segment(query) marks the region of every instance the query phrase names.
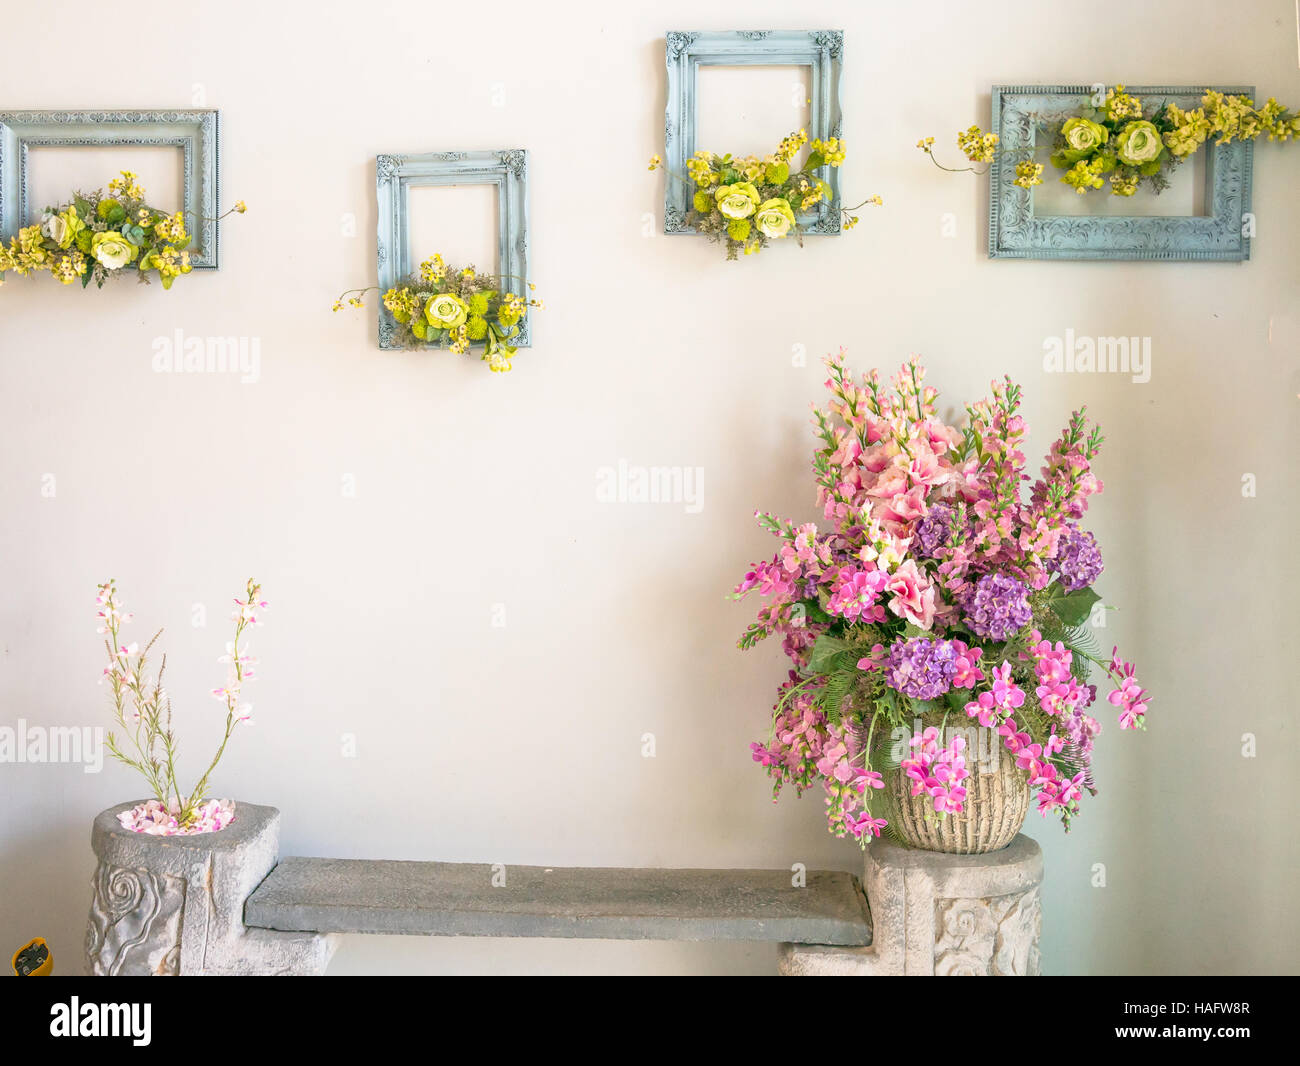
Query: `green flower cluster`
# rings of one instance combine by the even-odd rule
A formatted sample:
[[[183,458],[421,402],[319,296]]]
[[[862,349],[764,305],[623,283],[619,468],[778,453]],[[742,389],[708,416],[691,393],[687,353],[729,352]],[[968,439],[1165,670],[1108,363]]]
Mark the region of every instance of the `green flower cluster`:
[[[1142,103],[1119,85],[1109,90],[1101,107],[1087,109],[1065,121],[1058,133],[1050,162],[1065,174],[1060,179],[1081,194],[1109,183],[1113,195],[1132,196],[1146,179],[1157,193],[1168,185],[1167,172],[1201,147],[1211,135],[1219,143],[1263,137],[1284,142],[1300,134],[1300,119],[1271,99],[1257,110],[1250,98],[1206,91],[1200,107],[1187,112],[1168,101],[1153,109],[1144,109]]]
[[[520,323],[530,306],[542,309],[544,303],[536,299],[528,299],[504,287],[504,278],[478,273],[472,266],[461,269],[450,268],[440,254],[425,260],[407,280],[383,293],[382,302],[397,324],[400,346],[418,350],[437,345],[460,355],[468,352],[472,344],[483,342],[482,359],[493,372],[509,372],[517,348],[506,343],[518,334]],[[355,307],[362,307],[361,290],[351,290],[357,295],[344,294],[334,303],[334,311],[342,310],[345,301]]]
[[[793,235],[801,242],[801,232],[795,215],[831,198],[831,188],[816,172],[822,168],[840,166],[845,158],[844,144],[839,138],[815,139],[810,143],[804,130],[786,136],[773,154],[763,158],[752,156],[737,159],[699,150],[687,163],[687,171],[694,188],[692,208],[686,221],[711,239],[725,243],[729,260],[758,252],[769,243]],[[806,144],[811,152],[798,170],[793,167],[793,159]]]

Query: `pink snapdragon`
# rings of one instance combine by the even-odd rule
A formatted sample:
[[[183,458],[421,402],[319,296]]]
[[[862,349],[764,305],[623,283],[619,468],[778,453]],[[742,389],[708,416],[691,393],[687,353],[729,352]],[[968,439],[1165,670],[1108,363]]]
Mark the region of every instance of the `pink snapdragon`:
[[[819,549],[816,538],[817,534],[817,526],[813,523],[807,523],[797,528],[792,539],[780,548],[784,568],[791,573],[801,569],[802,564],[811,563],[819,557]],[[828,561],[828,556],[821,561]]]

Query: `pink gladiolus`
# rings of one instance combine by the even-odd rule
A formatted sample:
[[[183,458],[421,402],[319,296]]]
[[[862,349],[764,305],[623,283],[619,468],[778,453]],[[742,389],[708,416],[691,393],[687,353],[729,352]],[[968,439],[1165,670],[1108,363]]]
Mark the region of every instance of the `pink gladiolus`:
[[[933,587],[918,571],[915,561],[909,559],[899,567],[889,579],[884,589],[892,596],[888,607],[894,614],[904,618],[923,629],[929,629],[933,622],[935,610]]]

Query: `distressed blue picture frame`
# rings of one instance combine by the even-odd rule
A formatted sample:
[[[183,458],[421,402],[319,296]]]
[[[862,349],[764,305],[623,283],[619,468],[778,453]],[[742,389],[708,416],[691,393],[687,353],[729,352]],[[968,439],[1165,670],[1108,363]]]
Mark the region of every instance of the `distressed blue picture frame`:
[[[686,175],[686,161],[701,147],[727,152],[726,146],[697,146],[697,72],[701,65],[751,65],[806,66],[811,67],[809,140],[842,136],[841,81],[844,33],[839,30],[797,31],[673,31],[666,34],[667,96],[664,157],[667,171],[664,219],[664,234],[692,234],[697,231],[686,223],[691,192],[687,184],[671,175]],[[832,189],[831,199],[795,216],[806,233],[837,236],[841,231],[841,205],[839,168],[826,166],[816,172]]]
[[[182,152],[182,209],[191,236],[190,261],[195,270],[219,268],[220,238],[219,226],[220,134],[219,111],[210,110],[53,111],[29,110],[0,112],[0,237],[7,240],[35,220],[35,212],[46,206],[29,202],[29,149],[36,147],[64,148],[117,146],[176,147]]]
[[[381,294],[408,276],[417,266],[412,260],[409,238],[409,190],[414,187],[484,184],[497,186],[498,223],[497,228],[498,270],[504,287],[528,301],[528,218],[527,199],[528,155],[524,148],[485,151],[443,152],[414,155],[379,155],[376,160],[376,180],[378,211],[377,274]],[[397,324],[381,301],[379,307],[379,348],[389,350],[402,347],[394,342]],[[526,312],[518,325],[518,332],[509,342],[512,347],[530,347],[531,314]],[[470,348],[481,349],[485,342],[475,342]]]
[[[1215,146],[1211,137],[1199,151],[1207,153],[1204,201],[1210,214],[1194,216],[1040,216],[1035,213],[1033,191],[1014,186],[1016,164],[1038,145],[1040,136],[1053,137],[1063,121],[1075,114],[1097,89],[1095,85],[993,86],[991,132],[998,136],[1001,150],[991,166],[988,256],[994,259],[1248,261],[1251,245],[1244,220],[1251,210],[1253,144],[1245,140]],[[1255,98],[1253,86],[1125,86],[1144,106],[1166,100],[1186,109],[1197,108],[1206,89]],[[1087,195],[1111,195],[1103,189]],[[1052,181],[1048,167],[1043,176]]]

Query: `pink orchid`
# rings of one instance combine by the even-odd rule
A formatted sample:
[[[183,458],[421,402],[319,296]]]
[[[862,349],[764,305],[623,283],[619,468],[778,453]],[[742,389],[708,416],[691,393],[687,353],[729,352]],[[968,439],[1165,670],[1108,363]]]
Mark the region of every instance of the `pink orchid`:
[[[953,640],[952,643],[955,653],[953,678],[951,683],[954,688],[966,688],[973,689],[977,682],[985,679],[985,675],[978,665],[983,650],[978,647],[969,647],[961,640]]]
[[[873,819],[868,812],[864,811],[860,815],[846,817],[845,824],[851,834],[856,838],[861,838],[866,835],[878,838],[881,834],[881,830],[889,823],[884,819]]]

